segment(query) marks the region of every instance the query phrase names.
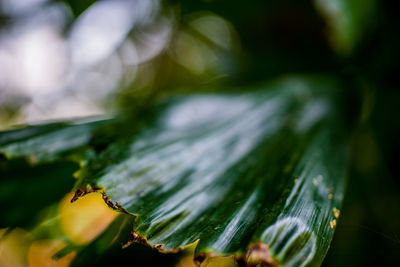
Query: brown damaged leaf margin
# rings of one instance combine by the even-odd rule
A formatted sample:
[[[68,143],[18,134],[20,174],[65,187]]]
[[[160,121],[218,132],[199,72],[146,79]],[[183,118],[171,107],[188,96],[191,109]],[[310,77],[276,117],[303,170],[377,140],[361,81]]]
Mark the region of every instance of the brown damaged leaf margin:
[[[147,240],[147,238],[137,233],[136,231],[132,230],[131,233],[131,237],[128,242],[124,245],[123,244],[122,248],[125,248],[129,246],[134,243],[138,243],[149,247],[157,250],[162,253],[176,253],[182,250],[191,245],[192,244],[186,245],[188,246],[179,247],[175,249],[169,249],[171,250],[165,249],[163,244],[150,244]]]
[[[86,187],[80,187],[76,190],[74,195],[70,202],[72,203],[76,201],[87,194],[95,192],[98,192],[104,189],[102,187],[94,186],[87,185]]]
[[[271,257],[269,247],[266,243],[258,242],[249,245],[245,252],[238,257],[234,256],[236,262],[239,267],[246,266],[253,267],[257,266],[266,267],[278,267],[279,265],[277,261]],[[76,190],[71,202],[72,203],[84,196],[90,193],[98,192],[102,194],[102,197],[107,206],[114,210],[119,211],[134,217],[136,221],[137,215],[129,212],[117,202],[113,203],[110,197],[105,192],[103,187],[87,185],[86,187],[81,187]],[[127,243],[122,246],[122,248],[126,248],[135,242],[157,250],[162,253],[176,253],[198,242],[198,240],[191,244],[173,249],[164,249],[164,244],[150,244],[147,239],[147,238],[139,234],[133,229],[132,229],[130,238]],[[211,252],[202,252],[195,256],[193,260],[198,267],[207,259],[223,256],[210,251]]]
[[[129,215],[133,216],[137,216],[128,211],[124,208],[117,202],[114,204],[111,200],[109,196],[105,193],[104,188],[96,186],[92,186],[88,185],[85,187],[81,187],[77,189],[73,197],[70,202],[72,203],[79,199],[80,198],[90,193],[96,192],[100,192],[104,201],[107,205],[109,207],[114,210],[117,210]]]
[[[135,221],[138,215],[131,213],[127,210],[121,205],[117,202],[113,203],[110,197],[105,193],[104,188],[97,186],[88,185],[85,187],[81,187],[76,190],[71,202],[72,203],[76,201],[87,194],[97,192],[102,194],[102,197],[106,205],[110,208],[114,210],[122,212],[131,216],[135,217]],[[171,250],[167,250],[163,248],[165,246],[162,244],[150,244],[145,237],[132,230],[131,232],[131,236],[127,243],[122,246],[123,249],[129,246],[133,243],[139,243],[157,250],[162,253],[176,253],[182,250],[191,245],[191,244]]]

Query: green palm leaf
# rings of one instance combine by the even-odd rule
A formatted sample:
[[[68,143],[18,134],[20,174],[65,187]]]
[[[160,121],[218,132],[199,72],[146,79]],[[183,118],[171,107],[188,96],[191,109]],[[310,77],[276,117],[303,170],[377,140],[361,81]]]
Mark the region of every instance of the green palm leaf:
[[[53,160],[57,154],[74,159],[77,150],[82,168],[76,175],[78,179],[74,201],[86,193],[101,192],[106,203],[112,208],[134,216],[135,220],[128,243],[139,242],[166,252],[176,251],[199,240],[196,249],[196,259],[199,263],[207,256],[235,254],[238,263],[252,265],[257,264],[295,266],[320,266],[331,241],[343,197],[348,151],[348,136],[338,113],[337,99],[340,95],[339,84],[333,78],[318,77],[287,77],[245,93],[180,95],[164,99],[157,104],[154,112],[139,131],[126,131],[120,127],[129,127],[137,122],[132,120],[116,123],[117,119],[97,124],[84,124],[43,134],[31,139],[42,138],[39,146],[29,138],[11,140],[0,145],[0,151],[9,156],[30,156],[29,151],[44,161]],[[66,143],[65,130],[78,133],[77,128],[68,128],[77,126],[85,137],[74,143],[73,150],[63,149],[55,145],[46,151],[46,142],[53,143],[57,138]],[[100,150],[93,149],[90,143],[105,131],[112,142]],[[14,132],[8,132],[0,136],[2,141]]]

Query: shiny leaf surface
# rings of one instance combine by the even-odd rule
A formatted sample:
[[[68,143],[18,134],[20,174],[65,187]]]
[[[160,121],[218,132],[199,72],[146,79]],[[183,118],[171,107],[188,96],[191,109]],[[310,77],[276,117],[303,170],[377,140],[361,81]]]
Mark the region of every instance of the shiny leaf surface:
[[[63,122],[40,125],[36,125],[24,128],[6,131],[0,133],[0,153],[9,159],[18,158],[27,158],[31,163],[35,164],[53,161],[57,159],[64,158],[67,154],[88,145],[94,131],[108,120],[104,118],[91,118],[91,123],[86,120],[74,120]]]
[[[156,118],[139,133],[115,142],[80,171],[75,200],[84,194],[104,189],[103,196],[109,206],[138,217],[133,228],[131,240],[153,246],[163,251],[174,251],[199,240],[196,252],[198,262],[211,253],[224,255],[235,253],[238,257],[238,261],[250,264],[260,262],[290,266],[309,265],[319,265],[322,261],[333,235],[343,195],[348,148],[345,134],[336,113],[335,98],[338,86],[334,80],[317,77],[312,78],[292,77],[279,80],[249,93],[209,94],[173,97],[161,103]]]

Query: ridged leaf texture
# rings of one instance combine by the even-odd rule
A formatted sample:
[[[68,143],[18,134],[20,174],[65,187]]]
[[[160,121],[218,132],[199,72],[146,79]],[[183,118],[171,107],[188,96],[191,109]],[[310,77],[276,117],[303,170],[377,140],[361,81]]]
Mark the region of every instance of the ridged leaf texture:
[[[0,151],[9,158],[28,157],[33,164],[41,164],[61,158],[78,161],[81,167],[75,175],[78,179],[75,185],[76,192],[73,202],[88,193],[101,193],[108,206],[135,218],[128,244],[136,241],[156,248],[164,252],[173,252],[198,241],[195,253],[198,263],[208,256],[234,254],[239,264],[258,264],[292,266],[319,266],[328,250],[339,215],[343,197],[349,148],[348,143],[349,136],[342,121],[338,98],[341,92],[340,83],[330,77],[316,76],[291,76],[241,92],[174,95],[160,99],[146,118],[117,118],[85,123],[50,124],[0,133]]]

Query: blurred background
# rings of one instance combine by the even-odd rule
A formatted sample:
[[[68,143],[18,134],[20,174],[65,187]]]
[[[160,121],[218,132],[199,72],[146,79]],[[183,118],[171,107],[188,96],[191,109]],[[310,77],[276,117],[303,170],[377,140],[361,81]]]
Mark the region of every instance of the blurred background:
[[[179,0],[162,1],[158,0],[0,0],[0,131],[19,124],[121,112],[132,112],[158,95],[175,91],[217,90],[215,88],[242,88],[290,73],[330,73],[343,79],[355,101],[353,113],[360,116],[354,123],[353,146],[346,197],[340,222],[324,266],[400,266],[400,179],[399,175],[400,125],[398,106],[400,102],[400,35],[399,2],[394,0],[295,0],[266,1],[208,0],[187,1]],[[172,255],[154,255],[153,260],[174,261]],[[121,259],[129,259],[130,254],[124,251]]]

